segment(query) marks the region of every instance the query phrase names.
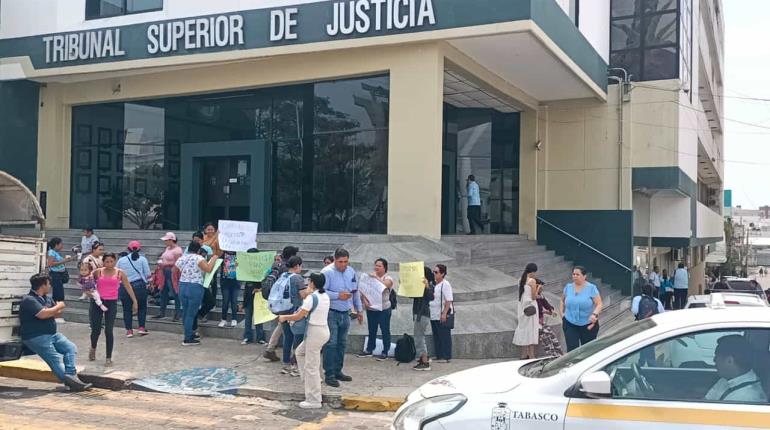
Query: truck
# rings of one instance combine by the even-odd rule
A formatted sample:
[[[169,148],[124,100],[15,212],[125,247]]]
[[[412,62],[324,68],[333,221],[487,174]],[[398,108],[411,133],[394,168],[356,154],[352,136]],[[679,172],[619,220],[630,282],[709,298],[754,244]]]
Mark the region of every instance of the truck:
[[[38,199],[21,181],[4,171],[0,171],[0,361],[16,360],[26,353],[19,336],[20,321],[19,314],[21,299],[30,289],[29,279],[33,275],[46,270],[47,245],[45,238],[45,217]]]

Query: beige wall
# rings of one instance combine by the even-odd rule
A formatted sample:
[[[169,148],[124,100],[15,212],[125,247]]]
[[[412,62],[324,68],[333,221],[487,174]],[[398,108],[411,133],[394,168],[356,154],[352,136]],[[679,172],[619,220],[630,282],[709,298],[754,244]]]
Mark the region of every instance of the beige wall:
[[[70,164],[71,142],[71,105],[240,89],[387,72],[391,74],[391,107],[389,152],[388,231],[394,234],[420,234],[436,237],[440,236],[441,204],[441,156],[441,145],[443,62],[439,44],[431,43],[375,49],[352,49],[224,64],[213,66],[94,80],[70,84],[49,83],[42,91],[42,104],[39,114],[39,146],[37,191],[48,191],[48,226],[55,228],[69,227]]]

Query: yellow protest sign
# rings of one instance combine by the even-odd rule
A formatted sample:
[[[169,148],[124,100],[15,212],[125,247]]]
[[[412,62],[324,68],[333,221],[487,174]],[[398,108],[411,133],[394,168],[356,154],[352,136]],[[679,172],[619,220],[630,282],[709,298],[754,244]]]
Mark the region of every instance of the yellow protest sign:
[[[204,285],[203,283],[204,288],[209,288],[210,285],[214,277],[214,276],[217,272],[222,264],[222,259],[220,258],[215,262],[213,270],[210,272],[205,274],[204,281]]]
[[[252,322],[254,326],[255,325],[262,324],[273,320],[278,317],[270,311],[268,307],[268,303],[262,296],[262,292],[256,291],[254,295],[253,308],[253,318]]]
[[[411,263],[400,263],[399,280],[399,284],[398,295],[405,297],[422,297],[425,289],[423,281],[424,277],[424,262],[415,262]]]
[[[273,265],[275,256],[275,252],[266,252],[250,253],[238,252],[236,255],[236,278],[238,281],[257,282],[262,282]]]

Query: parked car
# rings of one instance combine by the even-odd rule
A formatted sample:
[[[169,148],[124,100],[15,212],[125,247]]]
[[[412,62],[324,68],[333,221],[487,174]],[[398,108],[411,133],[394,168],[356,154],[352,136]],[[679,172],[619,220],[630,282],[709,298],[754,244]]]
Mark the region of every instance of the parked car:
[[[392,430],[526,429],[569,430],[598,428],[623,430],[657,428],[688,430],[766,428],[770,418],[770,400],[767,395],[770,390],[770,310],[763,307],[724,306],[663,313],[635,322],[559,357],[506,362],[483,366],[437,378],[411,393],[393,419]],[[675,364],[670,360],[672,348],[683,343],[699,357],[707,351],[713,359],[715,344],[710,338],[740,335],[752,361],[746,375],[753,371],[757,376],[751,395],[741,400],[706,400],[706,396],[721,378],[712,362]]]
[[[713,292],[712,294],[704,295],[698,295],[690,296],[685,307],[686,309],[710,307],[721,306],[749,306],[770,307],[770,304],[759,296],[751,293],[724,292],[724,293]]]
[[[768,298],[765,292],[757,281],[753,279],[732,277],[724,277],[721,281],[714,284],[710,290],[706,290],[707,294],[711,292],[723,292],[728,291],[754,294],[761,298],[767,303]]]

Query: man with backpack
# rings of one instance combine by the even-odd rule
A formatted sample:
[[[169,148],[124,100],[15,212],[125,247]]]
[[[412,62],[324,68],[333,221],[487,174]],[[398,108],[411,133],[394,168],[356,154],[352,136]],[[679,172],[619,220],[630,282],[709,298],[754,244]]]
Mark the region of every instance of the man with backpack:
[[[665,312],[665,309],[659,299],[653,297],[654,286],[650,283],[646,283],[641,288],[641,294],[633,298],[632,303],[631,310],[637,321],[651,317],[656,314]]]
[[[269,300],[269,295],[272,286],[279,277],[288,270],[287,263],[290,258],[298,254],[299,248],[291,245],[283,248],[280,255],[277,255],[271,270],[262,283],[260,292],[265,300]],[[275,351],[283,333],[282,324],[277,324],[272,333],[265,351],[262,356],[271,362],[275,362],[280,360]]]
[[[299,293],[306,288],[301,272],[303,261],[299,256],[293,256],[286,261],[287,271],[280,276],[271,287],[268,297],[268,307],[275,315],[292,315],[302,305],[303,299]],[[281,372],[293,376],[301,376],[295,364],[292,364],[292,351],[301,343],[303,335],[292,331],[291,325],[287,322],[282,322],[283,336],[283,368]]]

